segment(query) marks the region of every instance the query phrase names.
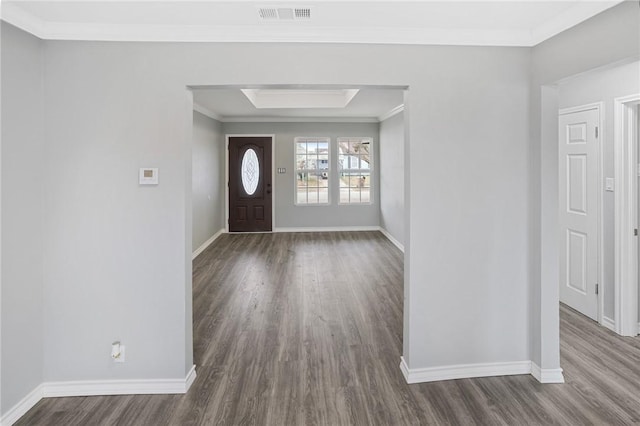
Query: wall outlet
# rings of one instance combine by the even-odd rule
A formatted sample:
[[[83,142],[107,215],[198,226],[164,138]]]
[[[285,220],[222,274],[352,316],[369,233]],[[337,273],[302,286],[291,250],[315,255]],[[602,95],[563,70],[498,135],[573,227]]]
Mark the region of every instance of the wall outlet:
[[[120,345],[120,355],[116,358],[114,358],[114,362],[117,363],[124,363],[125,361],[125,347],[124,345]]]

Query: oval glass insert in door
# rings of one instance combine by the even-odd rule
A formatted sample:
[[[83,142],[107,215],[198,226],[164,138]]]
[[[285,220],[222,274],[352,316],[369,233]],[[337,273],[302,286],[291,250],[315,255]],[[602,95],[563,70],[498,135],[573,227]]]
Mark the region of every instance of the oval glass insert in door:
[[[253,195],[257,189],[260,173],[260,166],[256,152],[253,148],[249,148],[244,153],[241,165],[241,179],[244,190],[249,195]]]

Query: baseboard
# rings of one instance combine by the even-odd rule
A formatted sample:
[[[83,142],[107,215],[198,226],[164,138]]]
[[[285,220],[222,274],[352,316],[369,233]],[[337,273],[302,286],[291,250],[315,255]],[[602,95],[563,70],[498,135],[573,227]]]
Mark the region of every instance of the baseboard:
[[[43,397],[43,384],[40,384],[26,396],[14,406],[10,409],[0,419],[0,426],[11,426],[39,402]]]
[[[192,253],[192,260],[194,259],[206,249],[210,245],[223,233],[225,232],[225,228],[221,229],[217,232],[210,238],[206,241]]]
[[[616,332],[615,321],[610,318],[603,316],[602,319],[601,325],[610,330],[614,332]]]
[[[402,252],[404,253],[404,245],[401,243],[395,238],[385,229],[381,227],[379,227],[379,231],[393,244]]]
[[[404,245],[396,239],[385,229],[379,226],[344,226],[342,227],[282,227],[274,228],[274,232],[282,233],[289,232],[299,232],[303,233],[310,232],[326,232],[367,231],[379,231],[393,244],[402,252],[404,253]]]
[[[280,227],[274,228],[274,232],[282,233],[289,232],[299,232],[303,233],[308,232],[334,232],[357,231],[379,231],[381,227],[377,226],[342,226],[338,227]]]
[[[194,382],[197,376],[196,371],[196,364],[192,365],[192,366],[185,379],[185,382],[184,393],[188,392],[188,391]]]
[[[550,369],[542,369],[535,363],[531,362],[531,375],[535,378],[541,383],[551,384],[552,383],[563,383],[565,382],[562,368]]]
[[[84,381],[46,382],[41,384],[6,413],[0,420],[0,426],[11,426],[43,398],[58,397],[113,395],[158,394],[185,394],[196,379],[196,370],[194,364],[184,379],[159,379],[137,380],[118,380]]]
[[[470,364],[414,369],[409,369],[403,357],[401,357],[400,368],[408,384],[420,383],[467,378],[487,377],[513,375],[518,375],[531,374],[531,361],[525,361],[508,362],[496,363]]]
[[[44,390],[43,394],[44,398],[51,397],[91,396],[102,395],[122,395],[145,394],[182,394],[186,393],[196,377],[195,366],[193,366],[190,371],[184,379],[159,379],[137,380],[116,380],[94,381],[82,381],[48,382],[44,383]]]

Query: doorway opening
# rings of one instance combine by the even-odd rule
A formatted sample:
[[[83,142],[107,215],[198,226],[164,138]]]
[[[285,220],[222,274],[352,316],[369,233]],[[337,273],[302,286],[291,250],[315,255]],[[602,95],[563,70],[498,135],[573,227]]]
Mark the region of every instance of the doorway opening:
[[[556,92],[558,111],[558,145],[559,261],[560,301],[618,334],[630,336],[638,334],[638,162],[638,144],[637,140],[639,91],[637,76],[640,71],[640,62],[636,61],[605,67],[565,79],[557,83]]]
[[[237,262],[256,261],[250,271],[290,266],[293,251],[301,255],[300,267],[315,271],[323,258],[335,257],[338,267],[314,273],[333,285],[341,283],[348,274],[368,274],[360,267],[379,252],[380,263],[393,257],[394,287],[401,293],[390,296],[397,304],[393,322],[399,340],[393,344],[398,356],[402,353],[403,303],[407,295],[403,265],[404,249],[409,233],[404,207],[404,196],[408,188],[408,167],[404,167],[408,133],[408,115],[404,107],[408,94],[407,86],[195,86],[189,88],[194,119],[193,135],[212,142],[211,155],[193,145],[193,260],[193,327],[195,364],[208,363],[206,333],[216,331],[203,325],[207,318],[197,318],[204,309],[199,298],[204,290],[199,280],[208,267],[203,266],[203,259],[215,252],[205,250],[215,241],[236,248]],[[323,91],[323,108],[293,107],[289,104],[268,108],[251,106],[249,96],[259,96],[258,89],[309,91]],[[265,282],[265,287],[252,288],[256,300],[280,292],[280,287]],[[349,96],[348,107],[341,110],[329,105],[337,90]],[[294,310],[301,299],[290,299],[282,293],[282,299],[269,301],[274,307],[284,300],[286,306]],[[347,312],[328,308],[328,320],[339,323]],[[205,168],[213,178],[213,185],[204,185],[196,177]],[[268,268],[271,247],[277,252],[284,246],[283,257]],[[202,213],[201,203],[215,205],[209,217]],[[198,227],[196,221],[208,220],[215,222],[213,227]],[[348,289],[336,286],[325,295],[338,294]],[[291,277],[286,273],[281,284],[287,287]],[[209,229],[209,235],[196,235],[199,229]],[[353,267],[345,267],[344,261],[353,257]],[[202,153],[214,162],[200,162]],[[260,245],[264,250],[252,251],[251,244]],[[271,195],[271,208],[264,201],[266,195]],[[256,221],[264,221],[264,228],[255,228]],[[340,299],[347,303],[348,290]],[[317,291],[311,279],[309,290]],[[196,241],[204,241],[204,246],[197,246]],[[367,242],[382,247],[373,249]],[[320,147],[320,139],[328,141]],[[344,250],[352,244],[353,250]]]

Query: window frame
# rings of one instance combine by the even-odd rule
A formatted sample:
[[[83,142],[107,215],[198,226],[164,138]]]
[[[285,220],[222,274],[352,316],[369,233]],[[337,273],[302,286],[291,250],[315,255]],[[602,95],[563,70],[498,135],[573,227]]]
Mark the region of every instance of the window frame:
[[[374,187],[373,185],[375,169],[374,164],[375,159],[374,152],[374,137],[370,136],[341,136],[336,138],[336,153],[337,157],[336,170],[336,175],[338,191],[338,205],[347,206],[364,206],[374,204]],[[347,140],[351,141],[356,139],[369,141],[369,168],[367,169],[360,168],[356,169],[348,168],[340,168],[340,159],[344,154],[340,154],[340,147],[341,141]],[[341,201],[342,189],[341,183],[342,173],[357,174],[367,171],[369,178],[368,188],[369,190],[369,201],[363,202],[354,202],[350,201],[344,202]],[[348,186],[349,193],[351,195],[351,186]],[[350,195],[348,199],[352,199]],[[361,161],[363,159],[359,156]]]
[[[299,136],[294,138],[293,150],[294,152],[294,171],[293,175],[294,181],[294,206],[315,207],[320,207],[332,205],[331,199],[332,193],[331,188],[334,177],[332,175],[332,138],[327,136]],[[299,202],[298,195],[298,185],[299,173],[318,173],[318,170],[325,170],[320,168],[312,169],[307,168],[303,169],[298,169],[298,143],[307,142],[327,143],[327,166],[326,170],[327,178],[327,202],[320,202],[319,195],[317,203],[308,203],[309,186],[307,184],[307,202]],[[325,188],[319,186],[316,188]]]

